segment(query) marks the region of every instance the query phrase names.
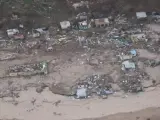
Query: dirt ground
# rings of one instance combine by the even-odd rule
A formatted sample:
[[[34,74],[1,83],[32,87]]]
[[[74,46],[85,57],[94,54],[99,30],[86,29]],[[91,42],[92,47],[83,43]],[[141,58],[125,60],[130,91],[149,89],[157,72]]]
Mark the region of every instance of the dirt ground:
[[[100,118],[88,119],[80,119],[83,120],[129,120],[127,119],[134,120],[138,120],[136,119],[141,120],[159,120],[159,116],[160,118],[159,113],[160,112],[159,108],[150,108],[143,110],[134,112],[126,113],[120,113],[113,115],[112,115],[105,117]],[[18,119],[2,119],[5,120],[20,120]]]
[[[132,120],[159,120],[160,116],[159,115],[160,110],[159,112],[159,108],[150,108],[143,110],[134,112],[126,113],[120,113],[115,115],[111,115],[106,117],[93,119],[91,120],[129,120],[127,119]],[[85,119],[88,120],[90,119]]]
[[[29,120],[39,119],[41,120],[46,119],[50,120],[53,119],[64,120],[89,118],[98,118],[110,115],[120,113],[132,112],[133,114],[129,113],[129,115],[125,114],[121,114],[115,115],[115,119],[117,115],[117,120],[119,120],[120,116],[125,119],[127,120],[127,117],[132,117],[129,119],[137,120],[134,118],[144,116],[145,118],[150,117],[152,117],[152,115],[158,116],[159,114],[159,108],[157,109],[146,110],[142,112],[136,112],[134,115],[134,111],[137,111],[151,107],[155,107],[159,106],[159,102],[160,98],[159,93],[159,88],[149,88],[148,92],[137,94],[139,95],[123,95],[120,93],[118,93],[112,97],[109,97],[109,99],[104,100],[96,98],[92,99],[84,100],[76,100],[71,98],[63,97],[65,96],[53,95],[50,91],[46,90],[40,94],[36,94],[35,89],[30,89],[27,91],[22,91],[20,94],[21,97],[17,98],[18,99],[6,98],[2,99],[0,103],[1,103],[1,119],[11,119],[13,118],[26,120],[31,119]],[[112,116],[108,116],[112,120]],[[141,120],[145,120],[147,119],[143,119]],[[156,95],[156,100],[155,98]]]
[[[142,21],[138,22],[135,19],[135,12],[140,10],[149,11],[158,10],[159,8],[158,4],[150,3],[150,1],[146,2],[142,0],[139,3],[135,1],[134,3],[130,2],[116,1],[113,8],[118,8],[114,11],[121,9],[125,5],[124,11],[129,10],[134,14],[132,19],[120,15],[114,16],[115,21],[105,28],[97,28],[84,31],[72,30],[65,32],[59,30],[59,21],[68,20],[75,14],[67,5],[66,1],[61,0],[52,2],[48,0],[49,2],[49,10],[48,14],[38,15],[35,17],[33,13],[26,15],[26,11],[19,12],[17,20],[12,20],[12,11],[17,12],[14,8],[10,11],[7,9],[5,15],[3,10],[8,8],[4,6],[0,10],[3,14],[0,15],[0,19],[5,17],[4,21],[1,19],[0,28],[0,120],[51,120],[55,119],[60,120],[160,120],[160,103],[159,105],[160,97],[160,73],[159,75],[160,67],[160,27],[159,22],[152,21],[146,22]],[[81,82],[94,85],[92,87],[95,91],[90,90],[91,94],[87,95],[87,98],[83,99],[77,99],[75,92]],[[15,40],[7,36],[6,31],[7,30],[15,27],[21,29],[23,34],[25,34],[25,40]],[[123,55],[126,55],[130,57],[130,50],[132,49],[136,50],[136,55],[128,59],[135,63],[135,69],[122,69]],[[37,37],[32,37],[32,29],[47,26],[48,30],[44,34]],[[40,69],[40,72],[44,72],[40,66],[43,60],[43,62],[47,63],[47,73],[43,74],[39,74],[27,75]],[[136,40],[128,37],[129,36],[138,32],[146,35],[137,42]],[[127,43],[113,38],[117,36],[123,36],[127,34]],[[111,95],[106,95],[104,100],[102,93],[98,92],[103,88],[111,93]],[[103,79],[99,80],[94,83],[94,78],[105,75]],[[24,29],[18,26],[24,24]],[[132,10],[135,6],[137,6],[137,10]],[[85,36],[85,41],[80,40]],[[128,39],[132,39],[130,44]],[[92,81],[87,81],[89,77]],[[118,4],[123,6],[117,7]],[[33,9],[37,10],[37,6]],[[33,68],[29,68],[30,64]],[[39,65],[37,69],[37,64]]]

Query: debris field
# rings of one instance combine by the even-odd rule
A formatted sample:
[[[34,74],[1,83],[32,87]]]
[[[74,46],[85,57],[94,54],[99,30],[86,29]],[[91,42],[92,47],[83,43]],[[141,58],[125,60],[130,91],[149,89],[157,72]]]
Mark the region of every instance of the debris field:
[[[42,93],[44,88],[49,88],[53,93],[73,97],[77,99],[97,96],[101,98],[106,98],[110,95],[112,95],[117,92],[132,93],[145,92],[146,88],[155,86],[159,84],[159,75],[156,71],[160,69],[160,30],[159,32],[160,13],[153,11],[139,11],[135,12],[129,16],[126,14],[119,13],[115,14],[94,13],[89,11],[94,6],[89,1],[83,2],[84,1],[75,3],[68,3],[74,15],[65,19],[57,21],[56,24],[45,25],[37,23],[29,28],[24,20],[23,16],[17,13],[11,13],[9,24],[7,26],[2,18],[1,23],[5,24],[0,31],[0,50],[1,48],[0,59],[1,69],[0,76],[2,83],[0,86],[0,98],[4,97],[11,94],[5,92],[8,87],[3,86],[3,81],[5,80],[13,84],[7,84],[13,88],[10,92],[18,94],[18,91],[24,90],[29,87],[36,87],[38,93]],[[25,82],[23,84],[19,83],[20,80]]]

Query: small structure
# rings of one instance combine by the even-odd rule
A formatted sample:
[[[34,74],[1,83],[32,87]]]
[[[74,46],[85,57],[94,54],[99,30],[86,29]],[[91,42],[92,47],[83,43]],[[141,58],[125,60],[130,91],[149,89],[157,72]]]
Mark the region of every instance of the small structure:
[[[135,63],[128,61],[124,61],[122,64],[122,70],[131,69],[135,69],[136,65],[135,67]]]
[[[80,98],[86,98],[87,96],[87,89],[85,88],[81,88],[77,89],[76,93],[76,97],[79,99]]]
[[[7,32],[7,34],[9,38],[13,38],[15,40],[21,40],[25,39],[24,35],[20,33],[18,29],[8,29]]]
[[[8,29],[7,32],[8,37],[13,37],[14,35],[19,33],[19,30],[17,29]]]
[[[146,12],[136,12],[137,19],[143,19],[147,18],[147,16]]]
[[[102,18],[100,19],[95,19],[94,22],[96,27],[107,27],[105,26],[109,25],[109,19],[107,18]]]
[[[61,29],[64,29],[62,30],[67,29],[68,29],[72,26],[71,25],[69,21],[64,21],[60,22]]]

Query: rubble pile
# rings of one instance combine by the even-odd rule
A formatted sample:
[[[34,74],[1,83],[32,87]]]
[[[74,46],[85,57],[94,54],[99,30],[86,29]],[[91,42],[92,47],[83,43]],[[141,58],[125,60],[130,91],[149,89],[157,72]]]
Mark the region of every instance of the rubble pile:
[[[47,62],[43,61],[45,62],[43,62],[32,64],[17,65],[11,66],[7,72],[7,75],[11,77],[16,76],[30,76],[40,74],[48,74],[48,67]]]
[[[77,84],[77,92],[76,94],[77,98],[81,98],[85,97],[87,98],[89,96],[97,95],[101,97],[106,97],[108,95],[113,93],[112,86],[111,88],[111,83],[113,83],[113,80],[107,75],[93,75],[88,77],[87,77],[83,80],[79,80]]]
[[[137,72],[133,73],[135,74],[130,73],[132,74],[126,74],[121,77],[119,82],[118,83],[118,84],[121,88],[123,90],[126,92],[137,93],[137,92],[141,92],[143,91],[143,87],[144,87],[142,84],[143,81],[145,80],[149,80],[149,76],[147,74],[140,71]]]
[[[7,53],[9,54],[5,53],[1,53],[3,54],[0,54],[1,56],[0,61],[11,60],[13,60],[17,58],[17,54],[13,53]]]

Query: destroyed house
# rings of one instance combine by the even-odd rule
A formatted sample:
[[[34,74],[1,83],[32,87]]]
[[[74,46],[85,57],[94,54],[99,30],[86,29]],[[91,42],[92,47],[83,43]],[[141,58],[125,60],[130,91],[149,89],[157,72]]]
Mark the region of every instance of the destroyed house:
[[[106,27],[108,24],[109,26],[109,22],[108,18],[101,18],[99,19],[95,19],[94,21],[95,27]]]
[[[62,30],[67,29],[69,29],[71,25],[69,21],[62,21],[61,23],[60,21],[60,26]]]

